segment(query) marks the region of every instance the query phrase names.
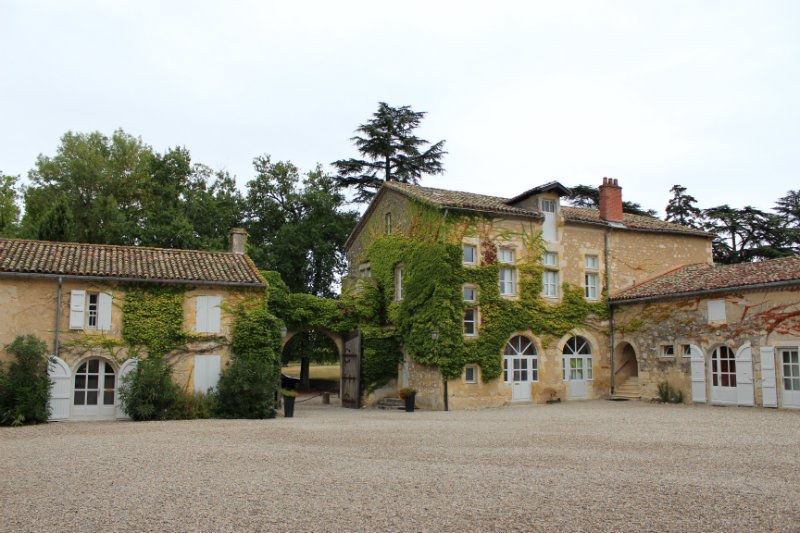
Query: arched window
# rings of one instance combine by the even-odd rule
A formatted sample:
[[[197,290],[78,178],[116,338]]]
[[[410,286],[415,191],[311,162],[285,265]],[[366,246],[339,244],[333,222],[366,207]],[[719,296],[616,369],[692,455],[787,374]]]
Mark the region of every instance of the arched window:
[[[574,336],[566,342],[563,350],[564,380],[574,381],[593,380],[592,355],[591,346],[586,338],[578,336]]]
[[[736,364],[735,355],[732,349],[727,346],[720,346],[713,351],[711,360],[712,382],[712,386],[717,387],[737,387],[736,372]]]
[[[507,342],[504,353],[504,381],[508,383],[511,382],[519,382],[538,381],[538,357],[536,348],[532,341],[524,336],[515,336]]]

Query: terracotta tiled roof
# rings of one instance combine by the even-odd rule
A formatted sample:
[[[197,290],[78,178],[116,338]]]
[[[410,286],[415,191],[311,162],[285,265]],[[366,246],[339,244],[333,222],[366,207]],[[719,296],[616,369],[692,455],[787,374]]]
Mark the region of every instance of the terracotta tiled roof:
[[[464,192],[430,188],[395,182],[386,182],[383,187],[394,190],[423,201],[441,207],[469,209],[519,216],[540,217],[539,213],[531,210],[510,206],[511,199]],[[687,234],[711,237],[711,235],[703,231],[667,222],[654,218],[623,213],[623,223],[625,228],[635,230]],[[560,206],[568,222],[597,224],[608,225],[605,221],[600,218],[599,210],[594,209]]]
[[[11,239],[0,239],[0,272],[11,273],[101,277],[176,282],[206,282],[210,284],[227,283],[255,285],[265,285],[265,281],[246,255],[221,252],[214,252],[76,243],[64,243]]]
[[[770,260],[754,263],[744,263],[729,265],[720,265],[698,264],[686,266],[626,290],[610,298],[610,300],[622,302],[635,299],[677,296],[682,294],[731,289],[740,289],[774,283],[789,284],[795,282],[800,285],[800,255],[790,257]]]

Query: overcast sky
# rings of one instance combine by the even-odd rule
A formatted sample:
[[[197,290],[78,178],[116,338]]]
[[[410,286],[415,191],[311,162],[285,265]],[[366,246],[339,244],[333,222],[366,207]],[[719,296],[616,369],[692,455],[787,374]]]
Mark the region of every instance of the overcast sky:
[[[242,188],[253,177],[252,158],[265,153],[307,169],[357,154],[349,139],[358,125],[368,120],[380,101],[428,113],[418,133],[430,141],[446,140],[445,175],[423,178],[423,185],[509,197],[553,179],[567,185],[600,184],[603,176],[618,177],[624,198],[663,212],[672,184],[683,184],[703,208],[723,204],[770,209],[776,199],[800,184],[800,1],[767,1],[493,2],[260,1],[0,1],[0,171],[25,176],[39,153],[53,155],[65,131],[111,133],[119,127],[160,151],[179,145],[188,148],[194,161],[233,173]]]

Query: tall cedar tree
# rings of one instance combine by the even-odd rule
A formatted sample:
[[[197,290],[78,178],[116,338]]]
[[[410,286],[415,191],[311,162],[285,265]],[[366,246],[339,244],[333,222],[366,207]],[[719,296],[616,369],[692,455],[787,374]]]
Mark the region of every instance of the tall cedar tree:
[[[776,202],[775,210],[781,218],[782,224],[782,229],[786,238],[788,248],[794,253],[800,253],[800,190],[790,190],[787,194]]]
[[[19,220],[20,210],[17,204],[18,194],[17,186],[18,176],[13,176],[5,175],[0,170],[0,237],[13,237],[17,231],[17,225]]]
[[[360,134],[351,138],[358,150],[367,160],[352,159],[339,160],[332,163],[337,170],[336,183],[342,187],[355,187],[357,191],[355,202],[369,202],[384,181],[396,181],[417,184],[423,174],[442,174],[444,170],[441,159],[447,153],[443,149],[445,141],[440,141],[426,148],[429,142],[414,135],[414,131],[420,124],[426,113],[413,111],[409,106],[394,108],[380,101],[378,110],[366,124],[363,124],[355,131]]]
[[[701,228],[703,221],[703,216],[701,210],[696,206],[697,200],[691,195],[686,194],[686,187],[676,184],[669,191],[673,193],[673,197],[666,206],[666,221],[694,228]]]

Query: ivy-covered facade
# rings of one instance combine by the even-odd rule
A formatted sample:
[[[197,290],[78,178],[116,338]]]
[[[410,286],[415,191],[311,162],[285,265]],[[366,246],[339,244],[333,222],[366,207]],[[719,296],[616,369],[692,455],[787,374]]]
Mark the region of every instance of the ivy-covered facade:
[[[276,358],[280,348],[280,323],[276,318],[264,320],[266,282],[244,253],[244,231],[234,230],[232,252],[209,252],[7,239],[0,239],[0,298],[4,303],[0,325],[0,348],[20,334],[32,334],[46,342],[52,356],[49,374],[52,381],[51,420],[90,418],[126,418],[119,401],[119,388],[125,375],[134,370],[142,358],[163,358],[171,368],[171,376],[188,391],[205,392],[214,387],[234,352],[243,353],[265,349],[251,345],[258,340]],[[256,321],[260,335],[253,335],[252,321]],[[8,355],[0,349],[0,361],[8,360]]]
[[[601,188],[601,210],[566,207],[559,201],[569,190],[554,181],[510,199],[396,183],[385,183],[346,243],[349,269],[341,300],[350,303],[355,323],[370,337],[379,334],[394,341],[388,352],[364,352],[365,366],[380,360],[382,380],[367,380],[368,404],[396,394],[397,387],[417,388],[417,405],[427,409],[493,407],[517,401],[541,402],[604,397],[611,393],[613,374],[611,319],[606,297],[682,265],[711,261],[711,239],[707,233],[645,217],[621,213],[621,190],[617,183],[607,179]]]

